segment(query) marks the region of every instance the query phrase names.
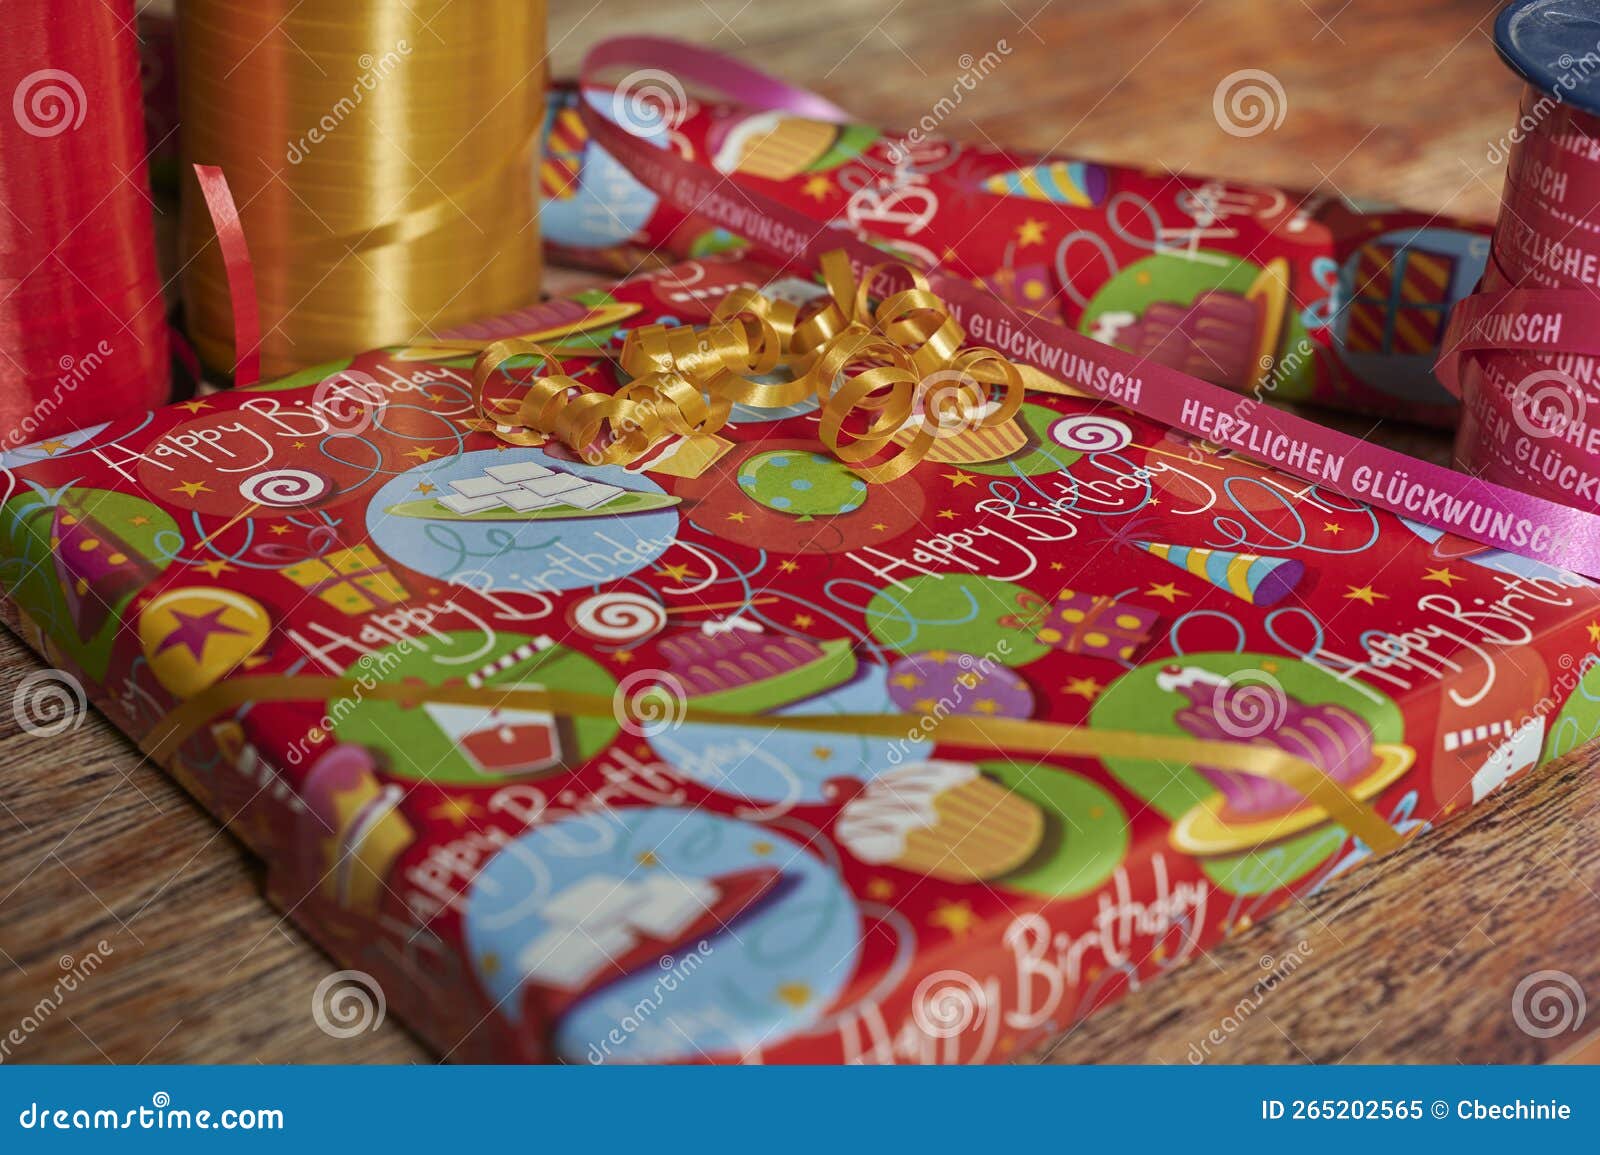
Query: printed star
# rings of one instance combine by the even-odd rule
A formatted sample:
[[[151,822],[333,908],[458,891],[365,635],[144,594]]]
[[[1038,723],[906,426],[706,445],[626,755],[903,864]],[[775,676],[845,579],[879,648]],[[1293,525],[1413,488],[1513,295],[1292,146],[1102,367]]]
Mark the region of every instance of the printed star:
[[[407,451],[404,456],[414,457],[421,462],[425,463],[440,455],[439,451],[428,446],[424,446],[413,450]]]
[[[1587,627],[1589,637],[1592,643],[1600,644],[1600,621],[1591,621]]]
[[[205,482],[199,481],[197,482],[185,482],[173,488],[172,492],[180,492],[191,498],[203,492],[212,492]]]
[[[52,455],[58,451],[68,447],[69,443],[63,439],[55,438],[40,443],[39,447],[47,456]]]
[[[289,526],[280,523],[269,526],[269,532],[275,535],[280,536],[289,533]]]
[[[1336,523],[1330,522],[1325,522],[1323,526],[1324,532],[1336,536],[1342,532],[1342,527]]]
[[[818,761],[827,761],[832,758],[833,752],[831,748],[818,746],[812,749],[811,753]]]
[[[618,664],[625,665],[631,663],[634,659],[633,652],[624,650],[611,655]]]
[[[809,615],[805,614],[798,614],[793,618],[792,623],[796,628],[805,629],[809,628],[813,623],[814,619]]]
[[[1045,239],[1046,223],[1029,218],[1015,230],[1019,246],[1025,246],[1033,244],[1042,244]]]
[[[483,812],[482,808],[470,799],[447,796],[445,800],[428,812],[429,817],[448,821],[457,826],[464,825]]]
[[[649,868],[659,865],[659,860],[656,854],[652,851],[648,850],[640,853],[636,858],[636,861],[639,866]]]
[[[654,571],[657,576],[668,577],[679,583],[683,583],[693,576],[691,569],[687,564],[677,564],[664,566]]]
[[[872,524],[871,528],[877,532],[881,532],[886,531],[888,527],[885,523],[877,522]]]
[[[942,519],[951,520],[956,519],[957,515],[956,510],[948,509],[938,511],[937,516]]]
[[[1064,569],[1064,564],[1060,562],[1050,562],[1050,568],[1054,571],[1059,571]]]
[[[486,977],[492,977],[500,971],[500,963],[498,955],[492,952],[487,952],[480,956],[478,962],[481,973]]]
[[[136,515],[128,519],[129,526],[143,526],[149,524],[150,519],[143,515]]]
[[[956,936],[966,935],[975,922],[975,916],[968,901],[963,900],[959,902],[942,902],[928,917],[928,924],[946,929]]]
[[[797,563],[791,560],[785,560],[779,564],[780,572],[787,573],[792,573],[797,571],[799,567]]]
[[[218,577],[225,573],[230,572],[235,568],[226,561],[221,559],[215,559],[210,561],[197,564],[196,568],[214,578]]]
[[[878,901],[886,901],[894,896],[895,888],[891,882],[883,878],[873,878],[867,883],[866,892],[868,897]]]
[[[938,703],[934,698],[926,697],[913,700],[913,706],[919,712],[925,714],[932,714],[938,709]]]
[[[811,999],[811,990],[808,984],[801,982],[792,982],[780,985],[775,992],[776,998],[780,1001],[794,1008],[801,1008],[807,1005]]]
[[[949,652],[942,649],[934,649],[926,652],[924,656],[928,660],[940,665],[946,664],[950,660],[950,656]]]
[[[307,443],[303,442],[305,441],[297,440],[291,444],[293,449],[300,450],[305,450]]]
[[[953,473],[945,474],[941,475],[947,480],[951,482],[953,488],[965,485],[976,487],[976,482],[974,476],[958,469]]]
[[[1082,696],[1088,701],[1093,702],[1105,688],[1092,677],[1086,678],[1072,678],[1063,688],[1062,693]]]
[[[1424,575],[1422,580],[1439,582],[1447,588],[1452,588],[1454,582],[1466,580],[1447,568],[1429,569]]]
[[[891,684],[907,689],[914,689],[922,684],[922,680],[914,674],[907,672],[896,676],[890,680]]]
[[[177,624],[156,649],[156,655],[176,646],[181,646],[189,650],[196,662],[202,659],[206,643],[213,634],[243,635],[246,631],[219,621],[227,607],[219,607],[207,613],[196,615],[177,610],[172,610],[172,616]]]
[[[210,407],[208,402],[202,399],[195,399],[178,404],[177,407],[186,409],[192,415]]]
[[[727,513],[727,520],[743,524],[748,518],[748,514],[741,511]]]
[[[1351,586],[1347,587],[1349,592],[1342,597],[1347,600],[1358,600],[1375,607],[1376,600],[1387,599],[1388,595],[1384,595],[1375,591],[1371,585],[1359,587]]]
[[[430,483],[424,482],[418,484],[416,487],[417,492],[427,495],[435,491],[437,487]]]
[[[808,179],[802,187],[802,191],[807,195],[819,201],[825,200],[833,190],[833,183],[826,175],[818,174]]]
[[[979,713],[994,716],[998,711],[998,704],[994,699],[978,699],[974,704],[974,710]]]
[[[751,851],[758,856],[763,857],[770,856],[774,850],[774,844],[768,841],[762,840],[758,840],[751,845]]]
[[[1173,582],[1154,584],[1145,592],[1147,596],[1162,598],[1171,604],[1175,604],[1178,597],[1184,597],[1191,596],[1187,592],[1179,590]]]

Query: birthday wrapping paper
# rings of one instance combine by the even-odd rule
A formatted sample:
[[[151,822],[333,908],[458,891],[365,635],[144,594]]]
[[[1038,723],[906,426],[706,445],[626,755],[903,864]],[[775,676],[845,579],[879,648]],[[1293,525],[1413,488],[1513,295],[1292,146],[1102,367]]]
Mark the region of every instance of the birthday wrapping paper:
[[[1241,392],[1451,426],[1457,405],[1431,374],[1450,307],[1474,288],[1488,260],[1488,225],[1328,196],[1072,158],[1034,156],[946,138],[927,123],[900,134],[861,124],[828,124],[773,110],[702,102],[663,84],[654,90],[556,87],[548,100],[541,171],[542,225],[553,260],[626,270],[663,255],[694,258],[739,247],[739,237],[667,205],[590,139],[577,109],[583,99],[639,137],[696,161],[829,227],[854,229],[911,260],[957,272],[1020,308],[1063,322],[1099,339]]]
[[[395,1011],[443,1054],[468,1061],[996,1061],[1015,1055],[1371,856],[1323,809],[1281,783],[1217,768],[1094,756],[1014,757],[932,741],[940,719],[1042,720],[1096,730],[1266,744],[1307,759],[1395,830],[1414,835],[1600,730],[1600,597],[1585,580],[1405,522],[1099,403],[1033,392],[1015,420],[947,438],[909,475],[871,486],[820,449],[814,408],[737,409],[721,434],[671,437],[630,467],[587,464],[559,445],[509,445],[474,416],[470,356],[444,346],[370,352],[275,384],[207,397],[5,454],[0,570],[10,624],[142,745],[185,703],[215,701],[165,767],[267,865],[271,896],[342,965],[370,973]],[[697,324],[730,289],[766,284],[760,267],[714,257],[473,328],[467,338],[534,332],[569,352],[568,373],[604,386],[622,331],[652,321]],[[503,704],[495,694],[547,687],[633,707],[575,713]],[[890,713],[904,719],[892,737],[865,734],[830,716]],[[821,290],[787,279],[767,291],[802,302]],[[311,678],[339,679],[337,695],[290,693]],[[245,677],[262,690],[238,701],[212,695]],[[694,709],[737,715],[734,725],[698,722]]]

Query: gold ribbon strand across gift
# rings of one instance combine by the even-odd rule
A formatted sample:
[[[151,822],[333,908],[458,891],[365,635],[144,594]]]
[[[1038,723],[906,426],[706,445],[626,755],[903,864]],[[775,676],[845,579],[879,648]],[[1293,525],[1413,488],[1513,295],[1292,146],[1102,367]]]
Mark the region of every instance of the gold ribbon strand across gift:
[[[726,295],[707,326],[645,326],[628,333],[617,361],[628,380],[613,393],[600,393],[558,370],[528,382],[520,399],[490,398],[488,389],[508,360],[529,355],[554,368],[562,356],[597,356],[596,350],[546,346],[516,337],[487,344],[432,342],[440,348],[480,349],[472,382],[479,425],[512,444],[540,444],[553,437],[592,464],[629,464],[650,451],[664,436],[712,434],[724,426],[734,404],[774,409],[815,398],[821,409],[819,435],[827,450],[869,482],[893,481],[914,467],[940,438],[1006,423],[1018,413],[1026,393],[1022,370],[992,349],[965,346],[965,333],[920,271],[895,261],[874,266],[858,283],[842,250],[821,258],[826,295],[802,305],[745,288]],[[890,290],[873,306],[868,290],[880,282],[909,281],[911,287]],[[890,456],[876,461],[905,430],[912,434]]]
[[[345,699],[394,702],[412,708],[426,704],[471,706],[487,710],[524,710],[585,719],[608,719],[635,727],[658,724],[768,729],[777,733],[848,734],[886,740],[903,739],[912,720],[896,714],[749,715],[711,709],[691,702],[670,701],[663,713],[660,697],[598,694],[528,686],[506,687],[453,685],[431,686],[411,681],[366,685],[350,679],[288,674],[242,675],[217,682],[172,710],[138,741],[147,755],[163,765],[214,717],[254,702],[327,702]],[[1019,759],[1071,756],[1136,759],[1164,764],[1207,765],[1283,784],[1320,807],[1329,818],[1381,856],[1399,847],[1405,839],[1369,803],[1361,801],[1317,765],[1271,744],[1217,741],[1116,730],[1091,730],[1069,723],[952,714],[937,718],[919,736],[938,744],[990,751]]]

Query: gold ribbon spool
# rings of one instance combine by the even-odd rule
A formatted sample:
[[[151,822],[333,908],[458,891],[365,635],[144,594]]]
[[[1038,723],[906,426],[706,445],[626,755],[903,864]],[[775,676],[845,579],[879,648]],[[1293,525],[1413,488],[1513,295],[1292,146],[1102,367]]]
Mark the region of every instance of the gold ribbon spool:
[[[262,330],[262,368],[266,378],[523,306],[538,298],[541,262],[536,213],[536,163],[543,112],[545,4],[525,0],[188,0],[179,7],[179,60],[184,152],[183,285],[188,331],[207,366],[224,371],[235,365],[232,306],[222,262],[190,166],[196,162],[220,167],[229,179],[252,254]]]

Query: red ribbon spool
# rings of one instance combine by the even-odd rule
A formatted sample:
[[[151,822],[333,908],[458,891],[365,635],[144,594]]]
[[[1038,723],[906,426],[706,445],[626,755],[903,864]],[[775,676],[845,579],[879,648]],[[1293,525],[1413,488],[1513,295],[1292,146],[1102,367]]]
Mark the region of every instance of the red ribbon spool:
[[[145,154],[141,85],[132,0],[103,0],[66,6],[57,0],[17,0],[8,6],[0,59],[0,102],[0,439],[0,447],[13,447],[159,405],[169,399],[170,367],[165,311],[157,269]]]

